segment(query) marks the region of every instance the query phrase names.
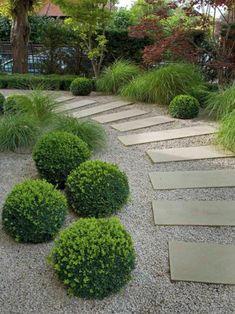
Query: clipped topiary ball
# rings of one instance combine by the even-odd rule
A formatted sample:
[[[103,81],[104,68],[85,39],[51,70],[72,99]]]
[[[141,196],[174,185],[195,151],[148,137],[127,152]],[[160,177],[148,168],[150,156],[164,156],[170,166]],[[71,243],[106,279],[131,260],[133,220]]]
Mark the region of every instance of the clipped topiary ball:
[[[172,117],[180,119],[190,119],[194,118],[198,116],[199,112],[200,105],[197,99],[191,96],[187,95],[177,95],[171,102],[169,106],[169,112]]]
[[[87,144],[75,135],[69,133],[63,132],[53,132],[47,134],[40,138],[34,148],[33,153],[33,158],[35,162],[37,169],[41,176],[51,183],[59,185],[61,187],[63,187],[69,173],[78,166],[85,161],[90,158],[91,152]]]
[[[131,237],[124,228],[118,218],[100,219],[90,218],[92,219],[81,219],[74,223],[68,228],[61,233],[60,237],[56,240],[56,244],[49,257],[49,262],[55,270],[59,277],[68,289],[68,294],[86,298],[96,298],[101,299],[119,291],[131,278],[131,272],[135,266],[135,253]]]
[[[55,237],[55,236],[63,224],[66,216],[67,204],[65,196],[52,185],[44,180],[28,180],[15,186],[11,193],[8,196],[3,207],[2,217],[3,225],[6,230],[16,241],[38,243],[50,240]]]
[[[129,185],[127,176],[119,170],[118,166],[101,161],[92,161],[88,161],[82,164],[69,175],[66,184],[66,189],[70,205],[79,215],[86,217],[103,217],[114,213],[125,205],[128,199],[129,193]]]
[[[74,96],[86,96],[90,94],[92,92],[93,88],[93,81],[89,79],[85,78],[77,78],[72,82],[70,86],[70,90]]]
[[[12,96],[8,96],[8,97],[5,101],[3,106],[4,108],[4,113],[7,114],[12,114],[16,113],[22,109],[28,106],[31,106],[31,100],[25,95],[10,95]]]
[[[5,100],[5,98],[3,94],[1,92],[0,94],[0,115],[3,111],[3,107]]]

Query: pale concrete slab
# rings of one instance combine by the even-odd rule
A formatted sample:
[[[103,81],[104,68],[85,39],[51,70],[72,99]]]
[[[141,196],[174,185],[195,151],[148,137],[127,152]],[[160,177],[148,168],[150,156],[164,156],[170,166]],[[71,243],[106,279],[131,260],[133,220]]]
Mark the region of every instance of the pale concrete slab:
[[[129,118],[142,115],[149,113],[147,112],[142,110],[136,109],[129,109],[131,110],[127,110],[119,112],[108,114],[100,116],[99,116],[92,118],[94,120],[100,123],[106,123],[116,121],[123,119]]]
[[[231,157],[235,155],[231,152],[221,150],[215,146],[211,145],[207,146],[191,147],[176,148],[166,149],[157,150],[159,149],[152,150],[148,150],[147,153],[151,159],[154,163],[159,163],[179,161],[190,160],[211,159],[218,158],[222,158]]]
[[[112,127],[117,130],[122,132],[127,131],[139,129],[153,126],[171,122],[175,121],[175,119],[165,116],[153,116],[155,117],[151,117],[139,119],[132,121],[125,122],[116,124],[114,124],[110,127]]]
[[[174,281],[188,281],[219,284],[235,284],[235,245],[225,245],[209,243],[193,243],[177,241],[170,241],[169,244],[170,269],[171,273],[171,279]]]
[[[154,172],[150,173],[150,178],[154,189],[164,190],[171,189],[186,189],[193,188],[226,187],[235,187],[235,169],[229,169],[227,170],[220,170],[198,171],[188,171],[166,172]]]
[[[74,115],[74,116],[79,118],[81,117],[85,117],[93,115],[107,111],[114,109],[115,109],[132,104],[132,102],[119,101],[115,101],[109,103],[95,106],[92,108],[82,110],[72,114]]]
[[[59,112],[70,111],[78,109],[85,106],[92,105],[98,103],[94,100],[90,99],[82,99],[84,100],[75,101],[70,103],[66,103],[57,110]]]
[[[71,100],[75,98],[74,96],[60,96],[55,99],[57,102],[65,102]]]
[[[185,128],[175,129],[164,130],[162,131],[148,132],[136,134],[121,136],[118,137],[121,142],[126,146],[128,146],[148,143],[152,142],[156,142],[182,138],[198,136],[203,135],[207,135],[212,134],[216,132],[216,129],[213,127],[205,125],[201,125],[199,126],[194,126]]]
[[[235,201],[196,201],[198,200],[190,201],[179,200],[173,201],[162,200],[153,201],[153,208],[154,220],[156,225],[185,225],[212,226],[235,226]]]

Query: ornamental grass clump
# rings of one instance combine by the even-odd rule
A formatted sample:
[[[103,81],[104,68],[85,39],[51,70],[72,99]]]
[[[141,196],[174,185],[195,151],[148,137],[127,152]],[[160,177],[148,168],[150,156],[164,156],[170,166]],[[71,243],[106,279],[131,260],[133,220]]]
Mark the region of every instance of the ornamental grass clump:
[[[190,119],[194,118],[198,116],[199,112],[200,105],[197,99],[191,96],[185,95],[177,95],[171,102],[169,106],[169,111],[170,115],[174,118],[183,119]]]
[[[26,107],[31,106],[31,100],[25,95],[10,95],[5,101],[3,105],[4,113],[7,114],[16,114],[21,113],[22,109],[22,107]]]
[[[226,149],[227,149],[235,153],[235,110],[232,111],[234,112],[232,112],[223,118],[223,119],[220,123],[219,130],[217,136],[217,144],[220,145]]]
[[[117,94],[120,90],[121,88],[127,84],[133,79],[137,77],[141,72],[138,66],[135,65],[128,61],[120,60],[115,62],[111,65],[112,66],[106,68],[102,73],[99,79],[97,80],[96,85],[97,90],[103,92]]]
[[[208,96],[206,104],[207,104],[207,110],[211,116],[215,118],[216,119],[220,119],[224,117],[228,114],[235,110],[235,81],[231,86],[225,89],[220,90],[217,92],[210,93],[210,95]]]
[[[4,109],[3,110],[4,101],[5,103],[5,98],[3,94],[1,92],[0,94],[0,114],[2,114]]]
[[[88,95],[92,92],[93,88],[93,81],[89,79],[81,77],[82,78],[77,78],[71,83],[70,88],[71,93],[75,96],[86,96]]]
[[[68,177],[66,184],[66,190],[71,207],[81,216],[86,217],[102,217],[111,215],[122,208],[127,202],[129,194],[129,188],[128,179],[125,173],[121,172],[118,166],[97,160],[98,161],[89,161],[85,162],[75,169],[71,173]]]
[[[50,264],[56,272],[59,278],[67,288],[70,295],[91,299],[102,299],[112,294],[119,292],[131,279],[131,273],[135,266],[135,253],[132,240],[130,235],[125,229],[117,218],[101,219],[89,218],[91,219],[80,219],[62,232],[57,240],[48,260]]]
[[[160,105],[168,106],[175,96],[184,94],[189,95],[193,95],[195,92],[195,90],[200,90],[204,88],[203,78],[201,73],[195,65],[179,63],[180,64],[172,64],[147,72],[133,80],[121,90],[121,95],[135,101],[139,101],[149,103],[156,103]]]
[[[29,180],[16,185],[5,201],[3,208],[2,217],[3,225],[6,231],[18,242],[24,242],[39,243],[53,239],[63,224],[66,216],[67,206],[67,202],[65,196],[52,185],[43,180]]]
[[[66,132],[52,132],[42,136],[36,144],[33,151],[33,158],[35,162],[39,174],[49,182],[59,186],[60,187],[64,187],[64,184],[70,172],[91,157],[91,152],[87,144],[77,136]]]

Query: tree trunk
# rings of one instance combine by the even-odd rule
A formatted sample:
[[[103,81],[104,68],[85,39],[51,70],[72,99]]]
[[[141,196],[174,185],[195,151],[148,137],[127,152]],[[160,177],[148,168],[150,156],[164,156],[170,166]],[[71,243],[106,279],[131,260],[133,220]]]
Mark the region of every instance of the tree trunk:
[[[16,2],[15,7],[14,7],[12,27],[11,34],[12,54],[13,58],[13,73],[28,73],[28,46],[30,33],[30,29],[28,20],[29,2],[28,0],[21,0]]]

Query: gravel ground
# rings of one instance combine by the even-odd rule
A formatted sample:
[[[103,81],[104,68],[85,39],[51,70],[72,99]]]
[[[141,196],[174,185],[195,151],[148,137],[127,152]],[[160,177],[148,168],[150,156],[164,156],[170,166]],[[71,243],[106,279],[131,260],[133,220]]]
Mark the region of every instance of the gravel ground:
[[[116,163],[128,174],[131,190],[131,199],[128,205],[118,215],[133,237],[135,244],[137,256],[137,267],[133,274],[133,279],[121,293],[100,301],[94,301],[70,298],[66,295],[66,291],[60,283],[52,270],[47,264],[45,258],[53,246],[53,242],[44,244],[32,245],[17,244],[0,229],[0,314],[52,313],[65,314],[100,314],[119,313],[123,314],[134,313],[141,314],[172,313],[235,313],[235,290],[233,286],[170,281],[168,254],[168,241],[172,239],[187,241],[209,242],[226,244],[234,243],[235,235],[235,228],[229,227],[214,228],[204,227],[154,227],[151,205],[152,199],[160,199],[177,200],[182,199],[217,200],[235,200],[235,188],[178,190],[155,192],[152,187],[147,174],[151,171],[203,170],[215,169],[235,168],[235,159],[224,159],[177,162],[167,164],[153,165],[145,153],[145,149],[190,146],[211,143],[212,137],[206,136],[135,146],[126,148],[117,139],[118,132],[106,125],[110,144],[106,152],[100,153],[94,157],[110,162]],[[37,176],[36,172],[30,155],[14,154],[0,154],[0,172],[1,176],[0,205],[2,206],[5,198],[15,184],[27,178]],[[150,128],[149,130],[161,130],[195,124],[205,123],[205,118],[201,117],[193,121],[177,121],[173,123]],[[164,109],[157,107],[140,104],[135,107],[150,109],[154,113],[160,114],[164,113]],[[96,100],[106,102],[114,98],[92,95]],[[73,220],[74,216],[70,214],[66,224]],[[136,133],[142,132],[137,129]]]

